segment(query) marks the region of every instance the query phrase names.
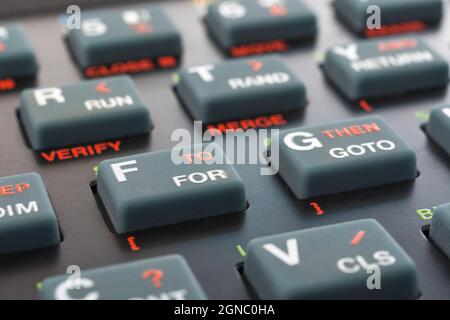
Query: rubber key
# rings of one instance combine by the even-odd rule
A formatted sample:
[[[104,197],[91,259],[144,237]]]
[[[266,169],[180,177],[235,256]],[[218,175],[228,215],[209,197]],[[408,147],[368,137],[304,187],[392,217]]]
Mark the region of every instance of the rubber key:
[[[16,24],[7,24],[5,25],[0,25],[0,92],[12,90],[17,88],[17,85],[19,81],[33,80],[36,76],[38,69],[38,65],[33,48],[31,46],[21,26]]]
[[[429,27],[435,26],[439,24],[443,15],[443,4],[442,0],[379,0],[365,1],[343,0],[335,0],[333,4],[337,15],[343,23],[356,33],[364,35],[368,37],[377,36],[384,36],[399,33],[423,31]]]
[[[272,145],[279,142],[279,173],[298,199],[309,199],[315,197],[383,185],[403,181],[412,180],[417,177],[416,158],[414,150],[400,137],[393,131],[389,127],[383,119],[377,116],[372,116],[307,127],[290,129],[281,131],[272,138]]]

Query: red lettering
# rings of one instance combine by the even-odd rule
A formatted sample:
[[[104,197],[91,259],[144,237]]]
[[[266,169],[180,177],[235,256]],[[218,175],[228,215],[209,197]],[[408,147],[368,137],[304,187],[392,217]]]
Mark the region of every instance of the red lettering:
[[[186,161],[187,164],[189,164],[193,163],[194,158],[198,159],[202,161],[210,161],[214,159],[213,155],[211,153],[207,152],[199,152],[201,153],[193,154],[188,154],[183,156]]]
[[[380,52],[393,51],[394,51],[413,48],[417,47],[417,40],[413,39],[402,39],[398,40],[384,41],[378,44],[378,49]]]
[[[254,122],[255,122],[256,127],[261,128],[265,128],[270,127],[274,125],[273,121],[269,118],[265,117],[260,117],[256,118]]]
[[[270,15],[275,16],[285,16],[287,13],[288,12],[286,8],[282,5],[274,5],[269,8]]]
[[[211,136],[220,135],[227,130],[225,129],[227,128],[222,128],[225,126],[221,124],[216,128],[212,125],[208,125],[207,128],[207,130]]]
[[[335,129],[336,134],[340,137],[348,136],[352,136],[352,135],[349,129],[347,128],[342,128],[341,130],[339,129]]]
[[[92,146],[89,145],[87,146],[86,147],[87,152],[91,155],[94,155],[95,153],[95,152]]]
[[[351,133],[351,134],[356,135],[361,135],[365,133],[359,125],[353,125],[355,126],[351,126],[348,128]]]
[[[61,160],[67,160],[72,158],[73,157],[70,149],[61,149],[56,151],[57,157]]]
[[[240,123],[237,121],[231,121],[233,122],[228,122],[226,123],[227,129],[239,129],[240,127]]]
[[[88,157],[88,152],[87,154],[86,148],[82,147],[74,147],[76,148],[72,148],[72,153],[75,158],[77,158],[81,155],[86,157],[87,155]]]
[[[137,239],[133,236],[131,236],[127,238],[127,240],[131,250],[134,251],[139,251],[140,249],[141,248],[137,245],[136,240]]]

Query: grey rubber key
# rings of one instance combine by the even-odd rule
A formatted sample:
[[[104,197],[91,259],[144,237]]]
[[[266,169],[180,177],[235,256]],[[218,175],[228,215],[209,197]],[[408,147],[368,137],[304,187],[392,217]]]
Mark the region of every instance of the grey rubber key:
[[[34,51],[29,42],[21,26],[16,24],[7,24],[5,25],[0,25],[0,79],[5,78],[21,79],[22,78],[34,78],[37,72],[38,66]]]
[[[25,90],[22,94],[20,107],[19,111],[24,128],[33,149],[39,150],[92,142],[101,141],[112,138],[120,138],[149,133],[153,126],[150,117],[148,109],[136,89],[131,79],[127,76],[98,79],[57,87]]]
[[[332,123],[281,131],[273,137],[272,144],[279,142],[279,173],[295,195],[300,199],[304,199],[388,184],[396,182],[415,179],[417,175],[416,160],[416,154],[407,143],[389,128],[383,119],[377,116],[370,116]]]
[[[432,240],[450,260],[450,204],[445,204],[440,206],[439,206],[434,210],[432,219],[431,221],[429,235]]]
[[[298,110],[306,106],[306,89],[303,83],[278,56],[269,56],[250,59],[243,59],[186,68],[181,70],[176,88],[179,95],[184,104],[194,119],[203,121],[208,123],[226,120],[241,119],[247,117]]]
[[[261,299],[322,299],[417,299],[419,294],[417,273],[414,262],[379,223],[372,219],[361,220],[269,236],[253,240],[248,246],[244,269],[244,275]]]
[[[327,51],[323,69],[326,75],[332,83],[347,99],[354,100],[399,95],[414,91],[447,87],[449,76],[449,67],[447,61],[418,38],[406,36],[401,38],[387,38],[361,41],[347,45],[333,47]]]
[[[269,1],[253,0],[224,0],[213,2],[209,7],[205,18],[205,22],[212,36],[218,43],[221,48],[227,50],[239,45],[275,40],[301,41],[306,39],[313,38],[317,32],[317,25],[316,18],[312,11],[301,0],[273,0]]]
[[[144,72],[154,68],[158,62],[155,58],[171,56],[178,58],[182,50],[181,38],[178,32],[161,8],[154,6],[141,6],[133,8],[105,10],[84,11],[81,23],[81,28],[69,30],[67,37],[67,41],[75,59],[81,68],[86,72],[86,76],[90,77],[102,75],[112,75],[116,72],[121,73],[126,70],[130,73],[134,73],[142,67]],[[93,66],[100,67],[112,64],[118,62],[123,62],[122,66],[118,65],[104,73],[100,70],[84,70]],[[147,61],[145,66],[141,65],[143,61]],[[141,60],[151,58],[152,60]],[[134,67],[130,62],[134,62]]]
[[[84,271],[81,272],[81,278],[75,280],[72,275],[66,275],[49,278],[42,282],[39,294],[41,299],[46,300],[205,300],[206,296],[184,258],[178,255],[170,255],[168,256],[158,257]]]
[[[61,238],[57,219],[43,182],[40,176],[35,173],[26,173],[17,175],[5,177],[0,177],[0,254],[4,254],[25,251],[58,245],[61,241]]]
[[[426,130],[428,134],[432,139],[436,143],[446,151],[450,156],[450,138],[449,140],[450,132],[450,106],[440,106],[435,108],[431,111],[429,121],[426,125]]]
[[[217,146],[203,150],[201,145],[196,147],[162,151],[130,156],[101,162],[98,171],[98,194],[117,233],[123,233],[207,217],[233,213],[239,213],[245,211],[247,205],[244,184],[233,166],[225,162],[225,156],[222,150]],[[184,157],[179,157],[180,152]],[[177,159],[175,164],[172,159]]]
[[[354,32],[364,34],[368,36],[373,35],[385,35],[390,33],[382,29],[392,25],[399,31],[403,30],[402,25],[408,32],[408,26],[404,23],[411,23],[409,31],[419,31],[427,28],[427,26],[433,26],[437,24],[441,21],[443,14],[443,4],[442,0],[394,0],[377,0],[365,1],[343,0],[335,0],[333,4],[335,8],[337,15],[343,23],[349,27]],[[373,6],[378,6],[381,14],[380,20],[381,24],[381,29],[375,29],[371,30],[367,28],[368,18],[374,15]]]

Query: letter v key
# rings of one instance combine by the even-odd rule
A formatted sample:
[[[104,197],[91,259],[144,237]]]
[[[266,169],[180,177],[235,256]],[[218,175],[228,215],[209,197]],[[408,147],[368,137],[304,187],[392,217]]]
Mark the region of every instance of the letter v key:
[[[283,251],[279,248],[277,247],[273,244],[264,244],[263,248],[281,261],[289,266],[293,266],[301,264],[300,263],[300,258],[298,248],[297,239],[290,239],[286,241],[287,245],[287,253]]]

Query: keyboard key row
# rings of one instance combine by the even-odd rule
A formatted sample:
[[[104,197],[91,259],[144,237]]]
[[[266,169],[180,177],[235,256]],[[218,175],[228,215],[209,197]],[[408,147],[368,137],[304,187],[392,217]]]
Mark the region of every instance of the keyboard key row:
[[[377,221],[370,219],[351,222],[269,236],[253,240],[249,243],[245,260],[243,275],[260,299],[416,299],[419,295],[418,278],[415,264],[407,254]],[[206,299],[206,296],[185,260],[180,255],[171,255],[84,271],[79,279],[67,275],[48,278],[42,284],[39,294],[41,299],[52,300],[86,300],[117,299],[146,300],[171,300]]]

